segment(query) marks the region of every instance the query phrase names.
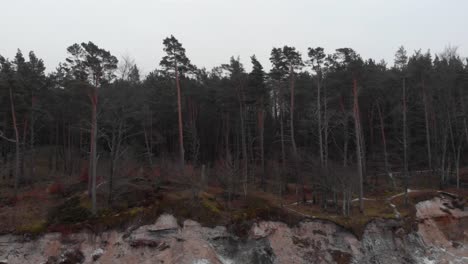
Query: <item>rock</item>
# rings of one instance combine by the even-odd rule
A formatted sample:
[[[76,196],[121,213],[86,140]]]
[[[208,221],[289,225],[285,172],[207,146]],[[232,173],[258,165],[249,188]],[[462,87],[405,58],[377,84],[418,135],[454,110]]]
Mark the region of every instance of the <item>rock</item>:
[[[237,237],[224,226],[220,226],[213,228],[201,226],[197,221],[185,220],[181,228],[177,223],[177,219],[169,215],[161,215],[154,224],[131,228],[124,232],[116,230],[95,234],[84,231],[70,235],[67,241],[59,234],[50,233],[30,240],[23,240],[21,236],[9,235],[0,235],[0,258],[8,257],[8,263],[43,263],[52,264],[65,263],[74,264],[95,261],[99,263],[179,263],[183,264],[204,263],[216,264],[237,263],[261,263],[265,264],[280,263],[296,264],[309,263],[360,263],[365,264],[378,263],[382,264],[399,263],[465,263],[468,255],[464,242],[468,239],[467,225],[468,213],[457,209],[451,209],[443,205],[452,198],[436,198],[416,204],[416,215],[417,229],[408,230],[405,220],[377,219],[370,222],[365,226],[362,237],[358,238],[348,230],[332,222],[318,219],[300,222],[294,227],[281,222],[265,221],[256,223],[251,226],[248,237]]]
[[[79,264],[84,262],[85,258],[83,252],[82,252],[78,249],[70,249],[68,250],[67,250],[62,254],[58,260],[57,264]]]
[[[455,209],[455,206],[454,208],[453,203],[449,203],[447,202],[442,204],[444,205],[444,206],[450,209]]]
[[[161,250],[163,250],[169,247],[166,242],[152,239],[133,239],[135,240],[131,240],[129,244],[133,247],[148,247],[155,248]]]
[[[157,220],[155,224],[151,225],[142,226],[130,232],[129,236],[125,236],[132,247],[150,247],[159,249],[163,250],[169,247],[169,245],[166,241],[172,237],[175,231],[179,229],[176,218],[174,216],[167,214],[162,214]],[[188,225],[196,226],[194,221],[191,222],[187,222],[187,226]]]
[[[6,259],[1,259],[0,262],[0,264],[8,264],[8,260]]]
[[[461,248],[462,246],[463,245],[459,242],[453,241],[452,244],[453,247],[456,248]]]
[[[263,221],[259,223],[254,223],[251,229],[250,230],[249,234],[251,238],[256,239],[264,238],[272,234],[278,227],[276,223]]]
[[[185,229],[190,228],[200,228],[201,226],[198,222],[188,219],[189,220],[185,220],[183,224],[183,228]]]
[[[177,219],[173,216],[168,214],[164,214],[159,217],[154,225],[147,226],[147,230],[150,232],[157,232],[162,231],[175,230],[179,229],[178,222],[177,224]]]
[[[452,203],[455,208],[459,208],[458,209],[467,211],[467,207],[465,207],[466,201],[466,199],[464,198],[456,198],[458,199],[454,199]]]
[[[206,239],[215,240],[223,238],[227,238],[231,236],[230,235],[227,231],[226,227],[222,226],[217,226],[214,228],[202,228],[202,234]]]
[[[99,248],[97,249],[93,252],[91,256],[93,261],[96,261],[97,260],[103,255],[104,251],[103,249]]]
[[[59,260],[57,256],[50,256],[45,263],[46,264],[57,264]]]
[[[441,209],[443,206],[443,200],[438,197],[433,198],[435,199],[419,202],[416,206],[416,216],[418,220],[422,220],[430,218],[438,217],[442,217],[446,216],[446,212],[442,211]]]

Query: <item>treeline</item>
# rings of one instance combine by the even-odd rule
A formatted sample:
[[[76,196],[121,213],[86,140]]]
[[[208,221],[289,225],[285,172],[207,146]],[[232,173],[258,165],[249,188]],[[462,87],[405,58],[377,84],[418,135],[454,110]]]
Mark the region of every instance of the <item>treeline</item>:
[[[163,40],[165,55],[157,69],[144,76],[140,76],[139,69],[131,58],[123,58],[119,63],[116,57],[91,42],[71,45],[67,50],[69,55],[53,72],[46,74],[44,64],[32,51],[26,57],[20,50],[11,60],[0,56],[0,120],[1,172],[4,178],[11,179],[15,190],[21,185],[35,182],[38,167],[46,161],[49,171],[60,171],[62,175],[82,173],[81,160],[85,160],[94,211],[96,202],[96,185],[101,178],[106,182],[110,201],[112,197],[113,180],[122,169],[123,159],[132,159],[149,168],[155,168],[163,162],[175,161],[179,170],[173,174],[186,174],[187,167],[204,172],[206,168],[217,168],[218,174],[211,179],[232,192],[247,193],[252,186],[283,194],[288,183],[296,183],[298,197],[306,199],[306,186],[322,196],[324,203],[329,199],[342,200],[344,214],[348,214],[351,197],[356,194],[361,198],[373,175],[383,175],[390,186],[407,185],[409,170],[427,170],[438,177],[438,188],[453,184],[460,188],[460,167],[466,164],[467,122],[468,68],[467,61],[458,56],[454,47],[436,55],[418,50],[409,56],[403,47],[396,51],[394,64],[390,66],[384,61],[365,60],[351,48],[340,48],[329,54],[319,47],[302,52],[287,46],[271,49],[271,70],[267,73],[254,55],[246,62],[232,56],[227,63],[209,70],[192,65],[180,42],[172,36]],[[98,175],[98,163],[107,159],[106,175]],[[243,66],[251,62],[252,70],[248,73]],[[396,174],[405,176],[406,181],[398,181]],[[362,198],[359,209],[363,210]]]

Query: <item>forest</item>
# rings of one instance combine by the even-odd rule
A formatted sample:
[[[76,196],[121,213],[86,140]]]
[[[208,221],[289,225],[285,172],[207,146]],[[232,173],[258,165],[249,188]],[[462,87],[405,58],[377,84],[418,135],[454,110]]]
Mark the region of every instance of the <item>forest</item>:
[[[3,201],[10,201],[36,186],[47,186],[49,193],[64,193],[75,183],[89,195],[91,214],[95,215],[107,208],[116,208],[130,203],[132,192],[141,203],[145,193],[170,192],[173,188],[190,190],[194,197],[207,188],[217,188],[226,207],[236,207],[236,200],[241,200],[256,192],[273,196],[282,203],[289,199],[298,203],[308,203],[344,216],[366,213],[365,198],[380,193],[408,193],[408,189],[462,189],[468,187],[467,153],[468,133],[467,115],[468,87],[468,60],[460,56],[455,47],[448,47],[439,53],[419,50],[409,54],[403,46],[396,50],[393,63],[364,59],[353,48],[340,48],[330,52],[315,46],[302,51],[290,46],[273,48],[270,53],[270,65],[264,67],[254,55],[242,62],[239,57],[226,58],[226,63],[210,70],[193,64],[181,42],[172,35],[163,40],[165,55],[146,76],[142,76],[138,66],[130,56],[119,58],[92,42],[76,43],[66,48],[68,56],[53,70],[46,70],[43,59],[37,57],[33,50],[26,54],[19,50],[13,58],[0,57],[0,177]]]

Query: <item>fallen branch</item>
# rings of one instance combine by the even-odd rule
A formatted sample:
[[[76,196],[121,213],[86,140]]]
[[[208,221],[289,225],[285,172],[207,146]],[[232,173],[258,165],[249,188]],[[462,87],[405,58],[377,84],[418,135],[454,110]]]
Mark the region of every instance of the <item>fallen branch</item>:
[[[9,137],[4,136],[4,135],[3,131],[0,131],[0,138],[1,138],[7,141],[14,143],[16,143],[16,140],[8,138]]]

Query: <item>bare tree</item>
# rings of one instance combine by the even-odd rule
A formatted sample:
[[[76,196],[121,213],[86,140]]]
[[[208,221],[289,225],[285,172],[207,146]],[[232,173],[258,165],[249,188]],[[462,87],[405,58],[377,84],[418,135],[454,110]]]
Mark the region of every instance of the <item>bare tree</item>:
[[[355,130],[356,153],[357,161],[358,172],[359,182],[359,207],[361,214],[364,210],[363,189],[363,172],[362,165],[363,167],[362,158],[362,138],[361,131],[360,114],[358,100],[358,90],[356,77],[353,77],[353,107]]]

